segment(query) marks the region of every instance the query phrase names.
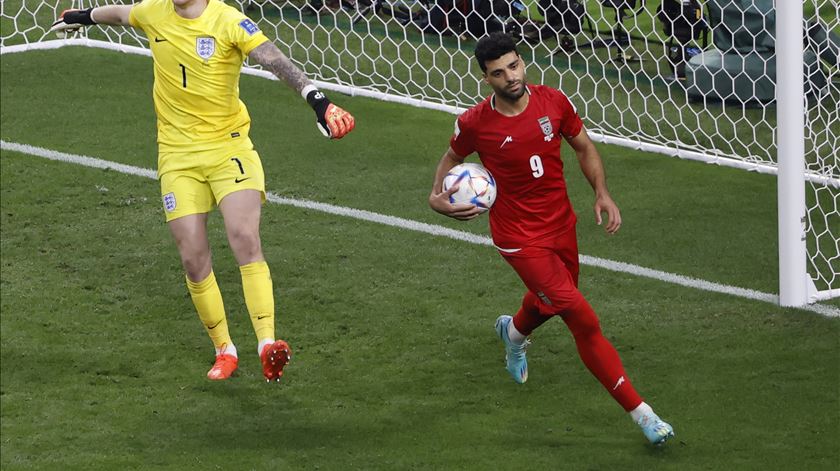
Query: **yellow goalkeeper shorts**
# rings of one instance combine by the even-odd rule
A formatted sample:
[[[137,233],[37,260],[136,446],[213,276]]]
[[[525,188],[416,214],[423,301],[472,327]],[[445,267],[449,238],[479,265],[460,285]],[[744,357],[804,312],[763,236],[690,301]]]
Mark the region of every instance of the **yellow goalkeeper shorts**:
[[[239,148],[222,148],[198,152],[160,153],[158,161],[158,169],[163,206],[167,222],[187,215],[208,213],[227,195],[236,191],[249,189],[261,191],[263,203],[265,199],[265,182],[264,173],[258,153],[254,150]]]

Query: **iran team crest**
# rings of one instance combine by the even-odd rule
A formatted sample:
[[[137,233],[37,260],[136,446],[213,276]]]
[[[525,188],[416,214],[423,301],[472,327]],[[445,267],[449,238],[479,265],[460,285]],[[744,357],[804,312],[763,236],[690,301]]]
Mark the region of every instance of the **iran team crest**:
[[[215,39],[212,37],[197,37],[196,40],[196,52],[202,59],[206,60],[213,56],[215,52]]]
[[[553,128],[550,119],[547,115],[538,119],[539,124],[544,135],[544,140],[547,142],[554,138]]]

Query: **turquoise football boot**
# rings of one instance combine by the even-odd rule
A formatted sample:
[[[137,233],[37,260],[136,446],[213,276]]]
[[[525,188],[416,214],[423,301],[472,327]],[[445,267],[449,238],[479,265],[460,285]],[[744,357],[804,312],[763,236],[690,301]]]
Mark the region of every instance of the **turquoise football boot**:
[[[675,436],[674,431],[672,426],[662,420],[654,413],[650,412],[651,413],[644,414],[637,422],[646,437],[652,444],[657,445],[663,444],[669,438]]]
[[[512,321],[512,317],[507,315],[502,315],[497,318],[495,325],[496,332],[505,345],[506,357],[506,369],[517,383],[521,384],[526,382],[528,377],[528,369],[526,355],[526,349],[530,342],[527,338],[524,343],[520,344],[513,343],[510,339],[508,333],[509,326]]]

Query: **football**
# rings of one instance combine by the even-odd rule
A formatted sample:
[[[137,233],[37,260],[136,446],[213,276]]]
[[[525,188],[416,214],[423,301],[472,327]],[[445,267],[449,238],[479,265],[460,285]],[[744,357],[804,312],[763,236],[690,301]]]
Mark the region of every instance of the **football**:
[[[460,188],[450,196],[450,203],[472,204],[484,211],[488,210],[494,203],[497,191],[495,180],[486,168],[479,164],[473,163],[463,163],[452,168],[443,179],[443,190],[446,191],[456,185]]]

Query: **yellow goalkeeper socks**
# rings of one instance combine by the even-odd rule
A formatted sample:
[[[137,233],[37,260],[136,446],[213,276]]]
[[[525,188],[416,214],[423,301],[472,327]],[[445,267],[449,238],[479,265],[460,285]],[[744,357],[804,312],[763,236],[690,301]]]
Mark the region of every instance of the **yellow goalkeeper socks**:
[[[266,339],[274,339],[275,332],[274,321],[274,315],[275,309],[272,282],[269,267],[265,261],[259,261],[240,266],[244,296],[249,315],[258,341]]]
[[[214,274],[212,270],[206,279],[195,283],[186,277],[186,281],[192,300],[200,319],[218,352],[227,345],[232,346],[233,344],[230,337],[222,297]]]

